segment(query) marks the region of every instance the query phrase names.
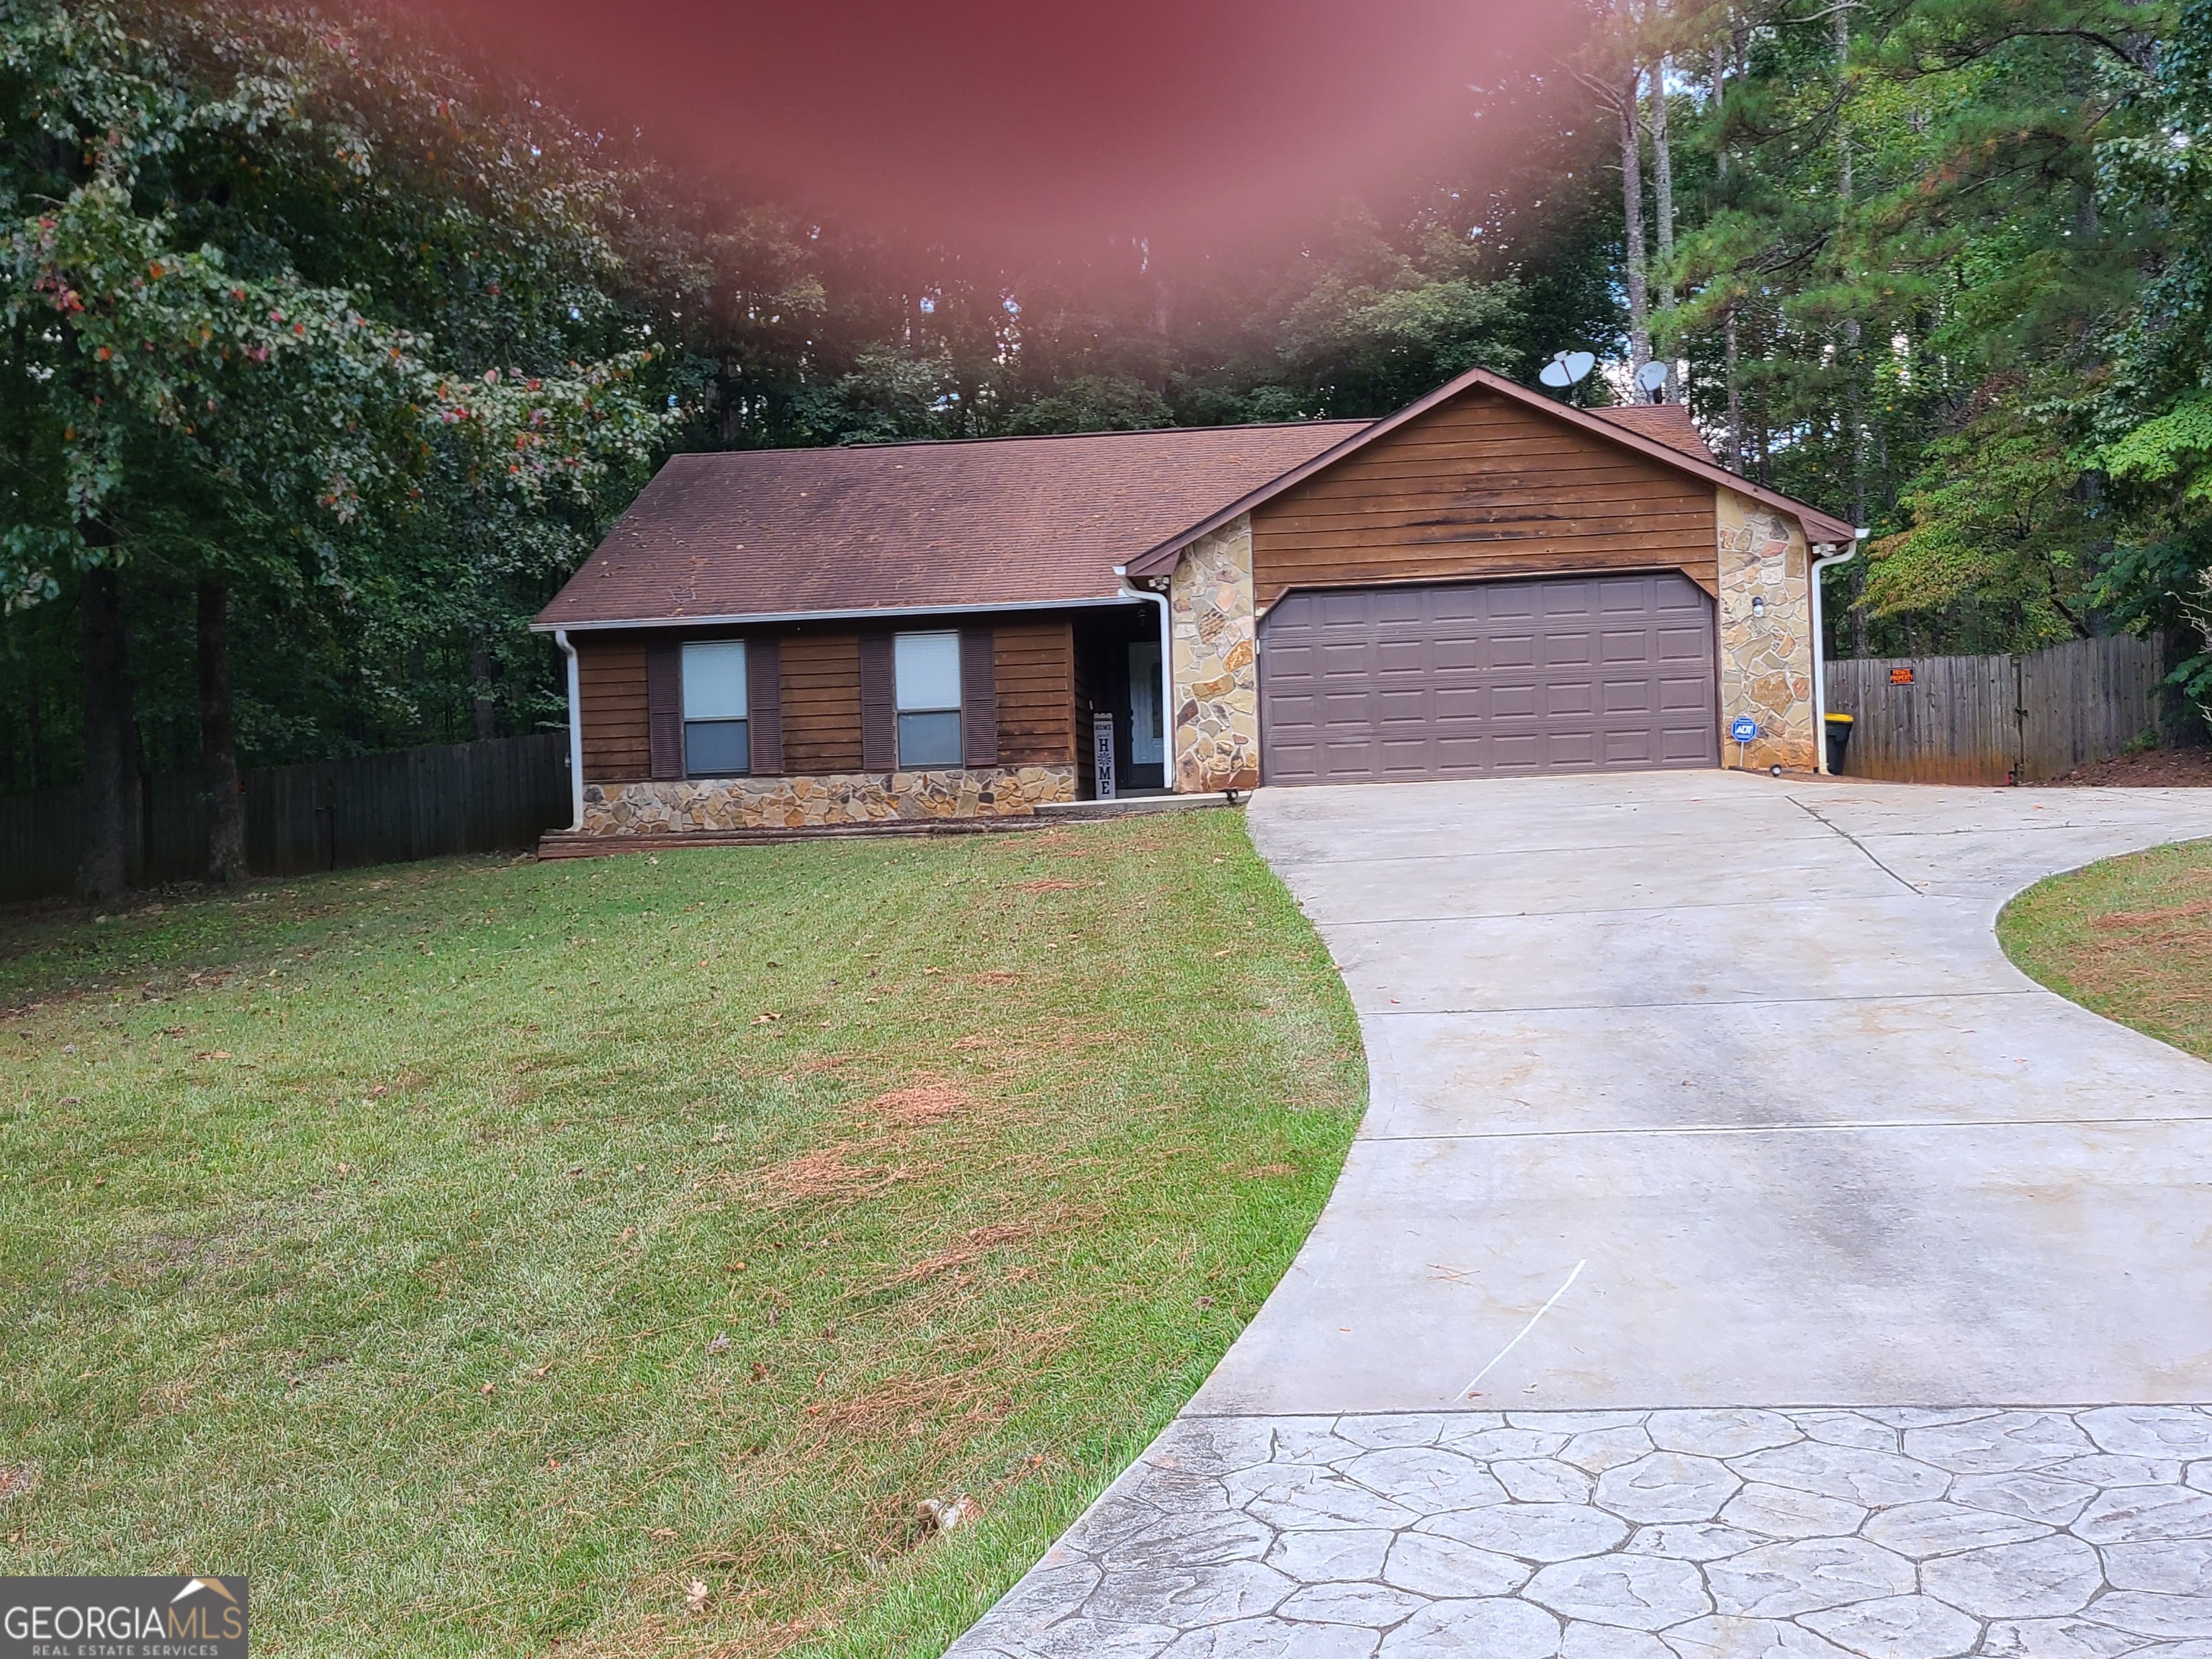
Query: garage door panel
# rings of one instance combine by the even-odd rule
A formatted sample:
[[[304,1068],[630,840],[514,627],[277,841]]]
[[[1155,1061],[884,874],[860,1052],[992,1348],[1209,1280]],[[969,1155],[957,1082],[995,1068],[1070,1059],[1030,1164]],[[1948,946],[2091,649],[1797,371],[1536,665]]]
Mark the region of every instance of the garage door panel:
[[[1641,667],[1650,661],[1654,655],[1653,642],[1649,634],[1642,629],[1633,632],[1613,629],[1601,635],[1599,643],[1600,660],[1607,666]]]
[[[1548,681],[1536,688],[1539,713],[1549,722],[1566,719],[1583,719],[1598,712],[1600,694],[1596,681],[1579,678]]]
[[[1261,629],[1263,777],[1276,784],[1718,764],[1712,605],[1704,592],[1678,574],[1290,593],[1263,620]]]

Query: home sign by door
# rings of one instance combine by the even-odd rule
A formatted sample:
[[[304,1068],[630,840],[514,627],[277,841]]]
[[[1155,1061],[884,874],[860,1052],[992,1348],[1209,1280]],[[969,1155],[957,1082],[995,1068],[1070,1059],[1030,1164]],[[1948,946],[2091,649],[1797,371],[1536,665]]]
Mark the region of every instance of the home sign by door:
[[[1115,730],[1113,719],[1102,714],[1094,718],[1094,769],[1096,798],[1102,800],[1116,799]]]

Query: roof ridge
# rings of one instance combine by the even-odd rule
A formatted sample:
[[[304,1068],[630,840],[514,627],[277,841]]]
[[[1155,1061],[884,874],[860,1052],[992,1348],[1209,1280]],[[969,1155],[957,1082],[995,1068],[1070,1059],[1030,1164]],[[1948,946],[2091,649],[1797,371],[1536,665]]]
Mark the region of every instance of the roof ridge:
[[[920,438],[819,445],[786,445],[674,452],[670,459],[708,458],[739,454],[807,454],[836,452],[878,451],[895,448],[942,448],[1051,442],[1068,440],[1212,433],[1266,432],[1339,427],[1352,428],[1373,424],[1368,417],[1317,417],[1311,420],[1104,429],[1091,431],[1007,434],[951,438]]]

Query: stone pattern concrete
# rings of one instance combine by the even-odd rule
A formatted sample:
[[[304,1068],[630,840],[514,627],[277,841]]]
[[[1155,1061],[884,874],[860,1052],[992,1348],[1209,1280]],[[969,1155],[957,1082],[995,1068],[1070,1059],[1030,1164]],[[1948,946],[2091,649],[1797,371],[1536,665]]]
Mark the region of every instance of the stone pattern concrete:
[[[1184,793],[1255,788],[1260,782],[1259,694],[1250,520],[1248,514],[1194,543],[1175,566],[1170,592],[1172,675],[1176,708],[1174,724],[1175,787]]]
[[[1570,1413],[1480,1412],[1179,1419],[1010,1595],[951,1651],[966,1659],[2206,1659],[2212,1652],[2212,1413],[2192,1407],[2104,1407],[2076,1409],[1667,1410]]]
[[[1746,748],[1741,763],[1759,770],[1778,763],[1791,769],[1816,769],[1808,550],[1800,525],[1725,487],[1717,489],[1719,568],[1718,624],[1721,665],[1721,726],[1726,764],[1738,764],[1738,747],[1726,737],[1734,718],[1747,714],[1759,724],[1760,736]],[[1754,613],[1753,600],[1761,601],[1762,614]]]
[[[801,776],[772,776],[585,786],[582,830],[589,833],[646,834],[769,828],[781,829],[927,818],[1031,816],[1041,805],[1072,802],[1078,797],[1074,767],[1029,766],[1012,768]]]

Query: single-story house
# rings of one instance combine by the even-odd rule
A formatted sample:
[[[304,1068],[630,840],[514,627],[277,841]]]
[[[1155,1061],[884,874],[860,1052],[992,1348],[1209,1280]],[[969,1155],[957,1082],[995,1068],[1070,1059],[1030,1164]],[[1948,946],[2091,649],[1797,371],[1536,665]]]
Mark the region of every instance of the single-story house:
[[[1853,526],[1723,469],[1679,404],[1579,410],[1479,369],[1384,419],[676,455],[536,621],[567,653],[578,829],[605,833],[775,829],[899,817],[1028,814],[1048,804],[1150,790],[1205,793],[1273,786],[1642,768],[1820,766],[1817,560],[1850,556]]]

